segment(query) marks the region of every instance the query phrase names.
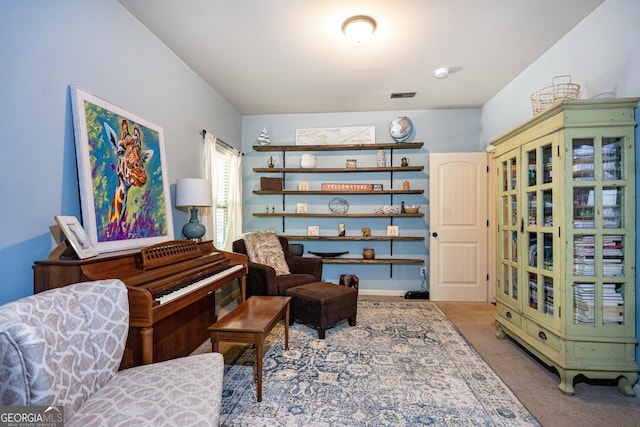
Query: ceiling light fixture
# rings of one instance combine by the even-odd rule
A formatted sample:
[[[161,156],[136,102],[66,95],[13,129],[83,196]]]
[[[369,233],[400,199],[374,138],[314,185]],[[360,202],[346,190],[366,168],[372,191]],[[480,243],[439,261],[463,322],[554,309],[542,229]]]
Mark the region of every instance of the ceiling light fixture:
[[[439,79],[443,79],[447,77],[448,77],[450,71],[449,68],[445,67],[441,67],[443,68],[439,68],[434,71],[435,77]]]
[[[367,43],[371,38],[377,27],[376,22],[373,18],[363,15],[356,15],[345,20],[342,26],[342,31],[351,43],[358,46]]]

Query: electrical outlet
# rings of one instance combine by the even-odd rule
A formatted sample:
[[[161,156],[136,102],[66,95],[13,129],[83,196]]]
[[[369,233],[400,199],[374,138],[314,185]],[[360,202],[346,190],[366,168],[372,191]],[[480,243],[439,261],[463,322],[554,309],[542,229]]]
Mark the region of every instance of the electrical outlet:
[[[424,277],[426,277],[426,268],[422,268],[421,271],[421,275]]]

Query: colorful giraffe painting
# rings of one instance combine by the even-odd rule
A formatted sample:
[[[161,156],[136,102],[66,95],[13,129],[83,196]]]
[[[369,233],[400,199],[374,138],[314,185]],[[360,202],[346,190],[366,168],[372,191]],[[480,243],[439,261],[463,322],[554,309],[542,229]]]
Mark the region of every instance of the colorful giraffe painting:
[[[117,157],[117,164],[116,168],[117,178],[117,184],[112,201],[109,219],[109,224],[116,224],[127,220],[127,195],[131,186],[142,187],[147,183],[147,174],[144,167],[146,162],[153,156],[153,150],[142,150],[141,132],[136,126],[133,131],[133,135],[130,135],[128,121],[123,119],[121,123],[121,132],[119,140],[115,132],[107,122],[103,123],[109,141]]]

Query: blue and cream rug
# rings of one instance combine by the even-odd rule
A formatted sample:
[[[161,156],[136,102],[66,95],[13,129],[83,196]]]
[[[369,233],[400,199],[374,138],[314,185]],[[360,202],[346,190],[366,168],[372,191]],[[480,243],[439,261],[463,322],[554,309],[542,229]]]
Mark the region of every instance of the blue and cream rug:
[[[284,325],[278,325],[268,339],[263,368],[263,401],[257,403],[254,376],[254,351],[249,345],[233,364],[225,367],[221,422],[222,426],[406,426],[429,425],[457,426],[535,426],[539,424],[435,304],[425,301],[377,302],[362,300],[358,303],[357,327],[350,327],[344,322],[326,332],[326,340],[318,340],[316,331],[307,326],[297,323],[290,328],[289,351],[284,350]]]

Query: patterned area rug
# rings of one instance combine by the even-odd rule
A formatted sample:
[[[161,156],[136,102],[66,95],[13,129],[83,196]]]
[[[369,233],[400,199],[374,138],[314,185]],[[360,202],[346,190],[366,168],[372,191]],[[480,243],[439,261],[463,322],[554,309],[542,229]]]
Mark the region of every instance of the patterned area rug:
[[[297,323],[290,328],[289,351],[284,350],[284,325],[278,325],[268,339],[263,368],[263,401],[257,403],[254,376],[255,352],[249,345],[233,364],[225,367],[221,422],[223,426],[392,426],[438,425],[451,426],[535,426],[539,424],[435,304],[425,301],[378,302],[359,300],[357,326],[350,327],[344,322],[326,332],[326,340],[318,340],[316,331],[307,326]]]

